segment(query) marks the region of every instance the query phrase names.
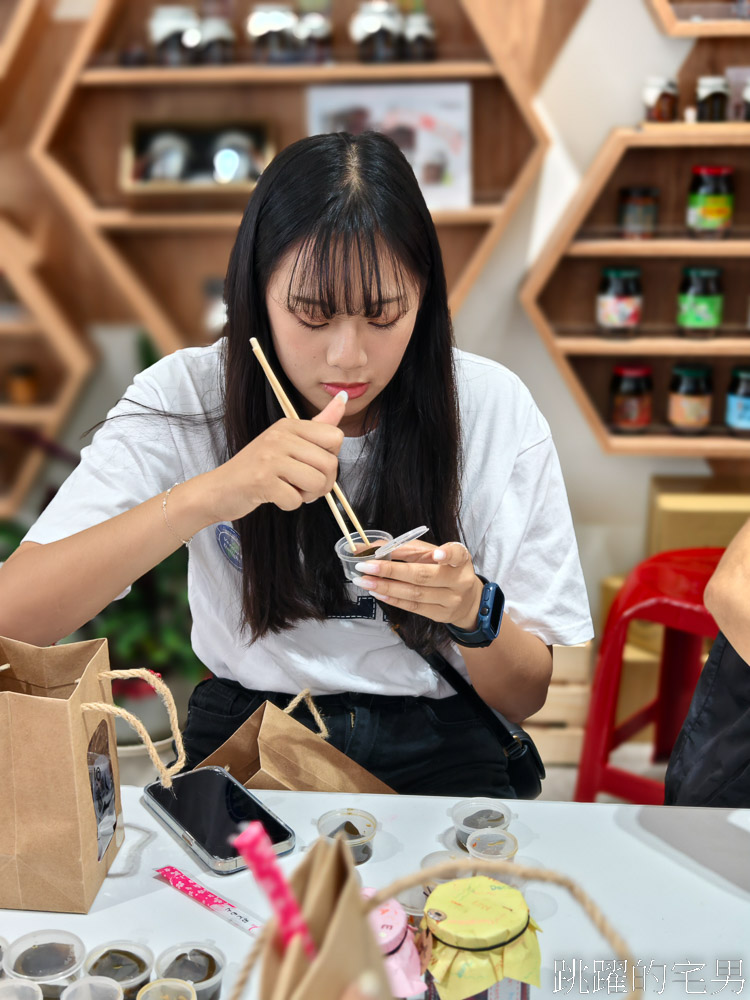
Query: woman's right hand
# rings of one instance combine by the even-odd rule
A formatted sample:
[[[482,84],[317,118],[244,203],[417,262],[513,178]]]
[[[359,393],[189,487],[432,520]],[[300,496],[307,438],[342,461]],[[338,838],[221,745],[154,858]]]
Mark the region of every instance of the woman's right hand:
[[[312,420],[281,419],[268,428],[228,461],[205,475],[204,484],[208,490],[213,522],[237,520],[264,503],[273,503],[282,510],[291,511],[330,492],[336,479],[338,470],[338,454],[345,435],[338,425],[344,414],[347,400],[340,393]]]

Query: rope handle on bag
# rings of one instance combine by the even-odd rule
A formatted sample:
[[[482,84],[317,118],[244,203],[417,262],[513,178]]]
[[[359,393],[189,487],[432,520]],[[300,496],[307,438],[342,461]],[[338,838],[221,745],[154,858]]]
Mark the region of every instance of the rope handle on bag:
[[[283,711],[286,714],[291,714],[296,707],[303,701],[304,701],[319,728],[319,734],[324,740],[328,740],[330,733],[314,701],[309,689],[304,689],[295,697],[294,697]]]
[[[491,862],[473,859],[446,862],[412,874],[397,880],[368,899],[363,899],[363,916],[406,889],[422,885],[426,879],[452,877],[458,871],[465,870],[467,876],[475,874],[514,874],[525,878],[559,885],[568,890],[611,947],[618,958],[631,963],[631,967],[635,967],[628,945],[612,926],[597,905],[578,884],[568,877],[546,869],[540,869],[505,861]],[[244,992],[252,970],[275,928],[275,923],[272,919],[263,928],[241,968],[239,976],[233,987],[229,1000],[240,1000]],[[627,984],[625,996],[643,996],[641,988],[628,989]]]
[[[140,668],[104,671],[99,674],[99,679],[129,679],[140,678],[152,687],[162,699],[168,714],[170,726],[177,751],[177,759],[168,768],[161,760],[151,738],[142,722],[134,715],[121,707],[102,702],[92,702],[83,704],[81,709],[101,712],[121,718],[129,724],[137,733],[144,745],[164,787],[171,787],[173,775],[181,771],[185,764],[186,757],[178,720],[177,711],[172,693],[166,684],[151,671]]]

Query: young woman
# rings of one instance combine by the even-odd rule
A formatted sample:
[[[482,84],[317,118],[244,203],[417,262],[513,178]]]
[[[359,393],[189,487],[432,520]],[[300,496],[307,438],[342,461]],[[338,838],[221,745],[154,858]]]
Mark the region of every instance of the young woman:
[[[193,692],[184,737],[191,766],[213,751],[266,699],[283,706],[303,688],[310,688],[330,727],[332,743],[401,793],[512,795],[502,752],[471,707],[437,676],[422,654],[440,648],[488,704],[519,722],[543,706],[551,672],[550,644],[585,642],[593,632],[560,468],[547,424],[520,380],[501,365],[454,350],[444,273],[436,232],[413,172],[395,144],[379,134],[312,136],[285,149],[265,171],[246,209],[230,259],[225,290],[228,313],[226,336],[213,346],[180,350],[139,375],[94,438],[76,469],[0,572],[0,634],[40,645],[55,642],[87,621],[178,546],[189,541],[188,581],[194,651],[213,675]],[[323,497],[337,478],[364,526],[385,529],[394,536],[423,523],[431,532],[385,563],[363,562],[355,585],[347,583],[333,548],[340,532]],[[248,343],[256,336],[303,420],[285,420]],[[505,592],[505,612],[498,632],[479,619],[482,576]]]

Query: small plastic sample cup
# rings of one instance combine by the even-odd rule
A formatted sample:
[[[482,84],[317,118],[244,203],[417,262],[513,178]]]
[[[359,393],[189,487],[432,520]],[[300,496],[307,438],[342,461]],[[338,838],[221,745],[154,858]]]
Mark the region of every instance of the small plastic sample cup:
[[[44,998],[58,1000],[66,986],[79,977],[86,953],[85,944],[75,935],[65,930],[42,930],[29,933],[17,939],[3,952],[3,968],[7,976],[40,984]]]
[[[427,869],[449,861],[466,861],[466,856],[456,851],[440,850],[431,853],[422,858],[420,865],[420,869]],[[437,885],[452,881],[455,879],[468,878],[473,874],[471,870],[462,870],[456,869],[454,873],[438,878],[432,877],[422,884],[423,894],[426,899]]]
[[[375,550],[386,542],[393,540],[393,536],[387,532],[373,529],[364,529],[369,543],[368,545],[357,531],[351,532],[351,536],[356,552],[351,552],[348,539],[344,537],[340,538],[335,545],[335,551],[342,564],[345,576],[350,581],[363,574],[354,568],[357,562],[370,560]],[[390,561],[391,554],[385,555],[385,561]]]
[[[60,1000],[123,1000],[123,990],[120,984],[113,979],[101,976],[84,976],[68,986],[63,992]]]
[[[143,986],[137,994],[137,1000],[196,1000],[196,993],[193,983],[182,980],[165,978],[155,980]]]
[[[415,886],[403,891],[396,896],[397,899],[406,913],[408,926],[418,931],[424,914],[424,907],[426,898],[424,890],[422,886]]]
[[[472,857],[486,861],[512,861],[515,857],[518,850],[518,841],[509,831],[493,828],[481,830],[476,830],[468,837],[466,846],[469,853]],[[501,881],[506,881],[498,874],[497,879]]]
[[[84,968],[85,973],[90,976],[105,977],[116,982],[121,986],[125,1000],[135,1000],[139,989],[150,980],[154,964],[154,955],[150,948],[140,943],[128,940],[114,940],[92,949],[86,957]]]
[[[226,958],[223,952],[211,942],[188,941],[167,949],[160,954],[156,961],[156,975],[165,979],[177,979],[191,982],[195,989],[197,1000],[218,1000],[220,993],[223,976],[226,965]]]
[[[505,830],[509,825],[512,815],[508,805],[496,799],[476,797],[460,801],[453,806],[450,813],[454,824],[458,846],[467,850],[467,840],[476,830],[483,829]]]
[[[41,987],[37,983],[15,978],[8,979],[0,979],[0,1000],[43,1000],[43,995]]]
[[[352,853],[354,864],[358,865],[367,861],[372,855],[373,849],[372,844],[377,828],[377,820],[373,815],[366,811],[354,808],[345,808],[328,811],[317,820],[318,831],[321,836],[333,840],[339,835],[343,836]]]

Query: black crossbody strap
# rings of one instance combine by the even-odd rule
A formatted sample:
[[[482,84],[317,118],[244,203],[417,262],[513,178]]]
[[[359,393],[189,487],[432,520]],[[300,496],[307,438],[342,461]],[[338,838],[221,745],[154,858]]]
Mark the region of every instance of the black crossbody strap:
[[[475,690],[448,661],[443,655],[438,652],[423,656],[430,665],[457,693],[472,704],[480,718],[499,741],[506,756],[510,758],[520,757],[524,754],[526,749],[524,745],[512,735],[511,728],[512,724],[490,708]]]

